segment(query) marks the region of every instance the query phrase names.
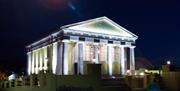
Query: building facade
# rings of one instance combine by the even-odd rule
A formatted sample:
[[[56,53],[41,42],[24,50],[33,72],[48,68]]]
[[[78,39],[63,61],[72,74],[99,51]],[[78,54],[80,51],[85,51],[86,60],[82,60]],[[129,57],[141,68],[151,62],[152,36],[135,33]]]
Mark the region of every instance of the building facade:
[[[102,75],[126,75],[128,71],[133,74],[133,73],[135,69],[135,53],[134,55],[135,42],[138,37],[124,28],[114,22],[106,17],[101,17],[99,18],[93,19],[85,21],[64,26],[61,27],[57,32],[53,33],[46,37],[42,39],[27,46],[28,66],[28,74],[38,74],[40,70],[41,71],[44,71],[51,70],[54,74],[61,75],[86,74],[87,70],[87,64],[101,64],[101,69]]]

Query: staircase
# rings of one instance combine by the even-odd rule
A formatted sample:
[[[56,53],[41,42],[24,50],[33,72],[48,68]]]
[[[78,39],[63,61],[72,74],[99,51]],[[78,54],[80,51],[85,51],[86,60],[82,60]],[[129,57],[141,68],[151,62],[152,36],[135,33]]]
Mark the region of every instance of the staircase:
[[[126,83],[124,78],[122,77],[118,77],[120,78],[113,78],[115,79],[111,78],[106,78],[102,79],[102,84],[104,91],[131,91],[131,89]]]

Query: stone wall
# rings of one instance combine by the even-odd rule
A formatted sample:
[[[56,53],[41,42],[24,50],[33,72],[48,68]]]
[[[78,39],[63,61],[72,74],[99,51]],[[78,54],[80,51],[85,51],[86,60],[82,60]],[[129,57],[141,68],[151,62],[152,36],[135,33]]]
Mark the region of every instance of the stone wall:
[[[180,81],[180,72],[164,72],[163,74],[163,78],[164,84],[166,88],[167,89],[171,91],[180,91],[180,85],[179,87]]]
[[[101,77],[101,65],[99,64],[91,64],[86,66],[89,68],[87,68],[88,74],[86,75],[53,75],[51,71],[47,71],[46,73],[42,71],[37,75],[34,74],[27,77],[23,77],[22,79],[17,79],[13,81],[6,81],[1,83],[0,86],[0,91],[110,91],[108,90],[115,91],[127,88],[124,86],[126,84],[125,82],[121,84],[123,86],[114,87],[114,81],[118,84],[119,82],[117,83],[118,80],[112,80],[115,78],[110,78],[109,83],[107,83],[112,85],[108,86],[103,85],[103,80]],[[125,79],[127,80],[126,81],[129,86],[135,88],[143,88],[144,86],[144,78],[140,78],[136,77],[137,78],[131,77]],[[128,88],[124,91],[129,91]],[[121,81],[125,81],[125,80],[121,80]],[[123,79],[125,78],[120,78]]]

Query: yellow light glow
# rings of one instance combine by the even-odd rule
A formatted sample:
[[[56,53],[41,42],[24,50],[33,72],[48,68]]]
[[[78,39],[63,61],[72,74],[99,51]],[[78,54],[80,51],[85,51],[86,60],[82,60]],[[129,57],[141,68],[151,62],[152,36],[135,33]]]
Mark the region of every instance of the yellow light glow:
[[[134,75],[137,75],[137,73],[136,71]]]
[[[138,75],[144,76],[144,72],[142,72]]]
[[[130,73],[130,70],[127,70],[127,73]]]

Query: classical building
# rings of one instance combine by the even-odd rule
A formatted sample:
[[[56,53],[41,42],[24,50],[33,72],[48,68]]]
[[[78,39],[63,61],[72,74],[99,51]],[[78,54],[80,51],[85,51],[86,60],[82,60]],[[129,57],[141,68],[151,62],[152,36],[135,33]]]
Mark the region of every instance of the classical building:
[[[54,74],[61,75],[86,74],[87,70],[87,64],[101,64],[101,71],[103,75],[126,75],[127,73],[128,72],[133,73],[135,69],[135,56],[134,51],[135,45],[134,47],[135,42],[138,37],[134,34],[124,28],[106,17],[101,17],[99,18],[93,19],[85,21],[64,26],[60,27],[60,28],[57,32],[53,33],[46,37],[42,39],[27,46],[28,64],[28,74],[38,74],[38,72],[42,70],[42,71],[51,70]]]

